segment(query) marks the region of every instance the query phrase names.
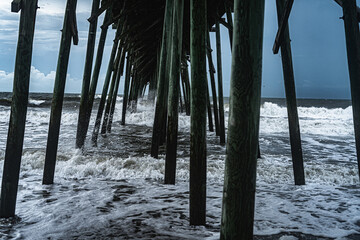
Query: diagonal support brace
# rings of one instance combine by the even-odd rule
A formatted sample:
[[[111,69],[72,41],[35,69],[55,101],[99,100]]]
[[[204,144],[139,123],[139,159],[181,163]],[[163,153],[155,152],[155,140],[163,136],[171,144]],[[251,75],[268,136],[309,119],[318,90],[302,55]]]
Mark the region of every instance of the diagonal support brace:
[[[285,9],[283,14],[281,20],[280,26],[277,33],[273,47],[273,49],[272,49],[274,54],[277,54],[281,45],[283,38],[284,32],[287,25],[289,16],[291,11],[294,0],[287,0],[285,4]]]

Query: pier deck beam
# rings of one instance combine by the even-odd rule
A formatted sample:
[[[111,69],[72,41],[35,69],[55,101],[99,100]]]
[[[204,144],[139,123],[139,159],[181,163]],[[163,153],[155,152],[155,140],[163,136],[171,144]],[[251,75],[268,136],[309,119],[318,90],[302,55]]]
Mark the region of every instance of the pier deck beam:
[[[207,18],[207,11],[206,0],[190,0],[190,44],[191,66],[191,109],[190,158],[190,225],[205,225],[206,219],[206,130],[207,86],[206,61],[206,46]]]
[[[19,33],[16,56],[14,75],[13,93],[12,97],[10,121],[9,125],[2,180],[0,207],[0,217],[13,217],[15,213],[16,202],[22,153],[25,127],[28,99],[32,52],[34,31],[37,5],[38,0],[23,0],[21,6]]]
[[[359,27],[357,19],[356,4],[356,0],[343,0],[343,10],[346,41],[348,64],[351,90],[352,102],[353,114],[353,118],[355,133],[356,146],[359,176],[360,178],[360,38]]]
[[[231,75],[228,135],[224,187],[220,239],[253,239],[253,230],[255,199],[256,177],[256,170],[258,146],[260,108],[262,68],[263,31],[264,21],[264,4],[265,0],[235,0],[234,9],[235,15],[233,37],[233,49]]]
[[[281,54],[283,69],[283,73],[285,89],[287,107],[289,128],[292,157],[294,175],[295,185],[305,185],[305,178],[303,160],[300,131],[298,115],[297,109],[297,105],[295,85],[293,67],[290,41],[289,30],[288,24],[287,23],[283,33],[280,48],[281,46]],[[285,9],[285,0],[276,0],[278,20],[279,29],[280,27],[283,12]]]

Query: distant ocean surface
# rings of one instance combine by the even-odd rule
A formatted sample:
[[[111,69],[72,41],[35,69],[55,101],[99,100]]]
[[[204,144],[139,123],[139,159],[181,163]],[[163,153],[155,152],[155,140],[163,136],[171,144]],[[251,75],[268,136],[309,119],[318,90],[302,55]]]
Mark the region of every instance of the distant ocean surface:
[[[10,220],[0,219],[0,239],[191,239],[219,239],[225,153],[225,146],[219,145],[219,140],[213,132],[208,132],[207,183],[207,225],[200,227],[189,226],[189,140],[190,118],[182,112],[179,117],[179,139],[177,169],[177,182],[175,186],[164,185],[164,146],[160,150],[160,159],[153,159],[150,154],[154,107],[145,100],[139,102],[137,112],[126,114],[126,126],[120,126],[122,96],[118,97],[111,134],[99,138],[98,147],[94,147],[87,141],[84,152],[75,149],[75,142],[80,94],[65,94],[54,186],[41,185],[52,94],[31,93],[29,99],[16,214],[18,218]],[[260,125],[260,146],[262,158],[258,160],[254,239],[278,239],[285,240],[308,239],[360,239],[360,188],[356,157],[351,102],[347,100],[324,100],[298,99],[300,126],[305,166],[306,186],[294,186],[285,99],[262,99]],[[2,174],[10,112],[11,93],[0,93],[0,179]],[[87,139],[91,136],[100,96],[96,96]],[[228,99],[225,99],[226,126],[229,106]]]

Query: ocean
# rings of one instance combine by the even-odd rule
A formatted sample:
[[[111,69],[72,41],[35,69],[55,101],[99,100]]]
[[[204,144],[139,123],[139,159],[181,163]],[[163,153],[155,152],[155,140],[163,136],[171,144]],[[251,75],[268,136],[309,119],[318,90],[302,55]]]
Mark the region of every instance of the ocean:
[[[136,113],[127,113],[125,126],[120,125],[122,97],[118,96],[112,132],[106,136],[100,136],[97,148],[89,143],[100,96],[96,97],[84,152],[75,149],[75,140],[80,95],[76,94],[66,94],[64,102],[54,185],[46,186],[41,185],[52,94],[30,94],[16,212],[17,217],[13,219],[0,219],[0,239],[175,239],[219,239],[225,153],[225,146],[219,145],[219,139],[213,132],[208,132],[207,163],[207,225],[198,227],[189,226],[189,140],[190,118],[182,112],[179,117],[179,138],[176,185],[164,185],[164,148],[160,147],[160,159],[150,158],[150,152],[154,107],[145,100],[140,101]],[[298,101],[300,124],[306,179],[306,186],[294,186],[286,107],[284,99],[262,99],[260,125],[260,146],[262,158],[258,160],[254,234],[256,239],[278,239],[285,240],[308,239],[360,239],[360,189],[355,147],[351,102],[347,100],[321,100],[303,99]],[[2,175],[10,110],[11,93],[0,93],[0,174]],[[226,126],[228,111],[228,101],[225,102]]]

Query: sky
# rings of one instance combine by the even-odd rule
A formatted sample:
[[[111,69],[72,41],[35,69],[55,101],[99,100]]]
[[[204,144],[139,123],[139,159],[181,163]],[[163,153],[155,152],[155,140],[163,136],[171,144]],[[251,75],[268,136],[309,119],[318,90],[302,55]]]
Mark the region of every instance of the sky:
[[[332,0],[300,0],[295,2],[289,19],[290,35],[291,40],[297,97],[302,98],[350,99],[350,85],[348,71],[343,20],[339,19],[342,15],[342,9]],[[52,92],[53,88],[62,27],[66,0],[39,0],[38,4],[40,8],[37,13],[35,29],[30,84],[30,92]],[[274,56],[272,49],[277,30],[277,20],[275,0],[265,0],[265,13],[263,59],[262,97],[285,97],[280,53]],[[10,13],[11,0],[1,0],[0,5],[0,92],[12,92],[13,79],[20,13]],[[90,16],[91,0],[78,0],[77,9],[77,19],[79,34],[79,46],[72,45],[69,63],[68,74],[65,91],[69,93],[81,93],[82,78],[84,67],[88,30],[89,24],[86,19]],[[224,95],[229,96],[231,56],[227,28],[221,27],[223,77]],[[115,31],[111,29],[108,33],[101,72],[97,89],[97,93],[101,92]],[[211,33],[212,48],[215,47],[215,33]],[[99,37],[100,26],[103,20],[101,16],[99,20],[97,37]],[[214,63],[216,67],[216,53],[214,49],[213,54]],[[118,93],[123,92],[122,83]],[[356,0],[359,6],[360,0]]]

